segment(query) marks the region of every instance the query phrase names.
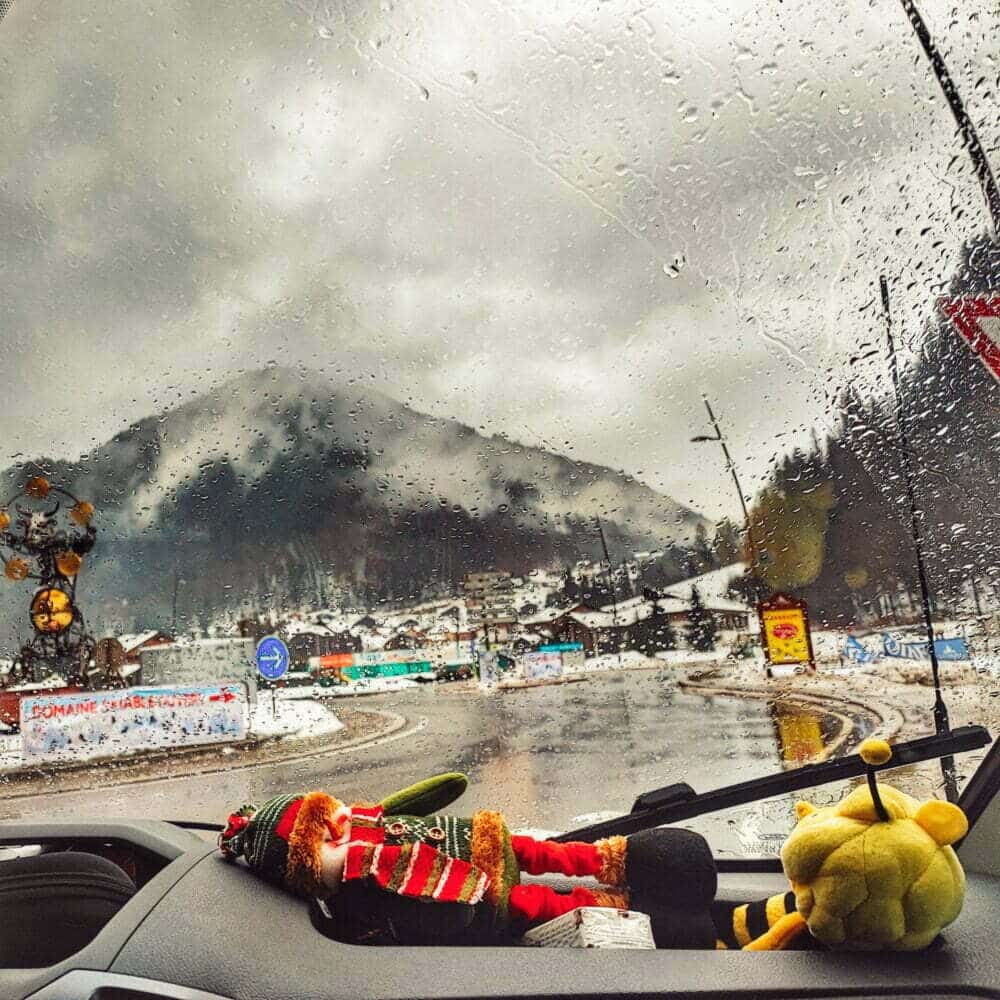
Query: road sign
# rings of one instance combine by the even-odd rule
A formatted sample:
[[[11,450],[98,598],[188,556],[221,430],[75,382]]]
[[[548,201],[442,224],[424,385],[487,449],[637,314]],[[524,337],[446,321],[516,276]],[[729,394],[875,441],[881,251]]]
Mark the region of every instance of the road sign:
[[[275,636],[266,636],[259,641],[256,648],[256,662],[259,673],[267,680],[274,681],[280,679],[285,673],[289,666],[289,652],[287,646],[281,639]]]
[[[885,633],[883,637],[883,651],[887,657],[917,660],[930,660],[930,653],[927,641],[902,642],[895,636]],[[940,639],[934,641],[934,651],[938,660],[948,661],[969,660],[970,656],[965,639],[960,637]]]
[[[780,593],[757,605],[765,654],[770,664],[806,664],[814,669],[814,659],[808,621],[808,610],[806,602]]]
[[[990,293],[982,296],[940,300],[940,306],[956,330],[995,378],[1000,380],[1000,293]]]

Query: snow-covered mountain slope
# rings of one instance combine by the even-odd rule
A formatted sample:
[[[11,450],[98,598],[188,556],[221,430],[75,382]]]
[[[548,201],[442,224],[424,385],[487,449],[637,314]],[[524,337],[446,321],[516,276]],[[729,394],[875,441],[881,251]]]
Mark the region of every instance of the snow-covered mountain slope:
[[[686,507],[617,472],[476,431],[456,421],[428,416],[376,391],[350,384],[337,386],[318,375],[277,368],[243,374],[178,407],[137,422],[77,462],[40,460],[2,473],[4,492],[10,493],[26,475],[40,469],[98,506],[99,544],[81,582],[81,605],[126,628],[170,623],[176,589],[180,618],[201,618],[222,607],[249,607],[281,598],[323,601],[338,584],[370,597],[415,594],[429,582],[459,579],[468,570],[501,567],[517,572],[599,554],[594,518],[599,515],[616,558],[636,550],[687,542],[703,518]]]

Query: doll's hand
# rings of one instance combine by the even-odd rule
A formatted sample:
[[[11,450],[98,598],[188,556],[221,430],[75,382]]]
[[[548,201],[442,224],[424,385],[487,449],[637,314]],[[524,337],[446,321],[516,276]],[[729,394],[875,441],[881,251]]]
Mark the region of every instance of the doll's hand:
[[[327,829],[321,848],[321,880],[327,895],[334,895],[341,885],[351,833],[350,809],[343,805],[335,814]]]
[[[331,841],[326,841],[321,847],[320,863],[321,867],[321,882],[326,895],[331,896],[337,893],[342,881],[348,850],[347,844],[335,844]]]

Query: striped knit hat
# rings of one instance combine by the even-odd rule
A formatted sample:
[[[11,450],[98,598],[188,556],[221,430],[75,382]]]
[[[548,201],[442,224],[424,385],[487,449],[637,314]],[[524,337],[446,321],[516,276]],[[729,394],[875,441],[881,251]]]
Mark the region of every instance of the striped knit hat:
[[[322,887],[321,848],[328,831],[336,837],[340,834],[334,825],[336,813],[343,803],[323,792],[314,792],[306,794],[285,794],[271,799],[258,809],[246,804],[230,816],[226,827],[219,837],[220,850],[228,861],[243,856],[251,869],[266,880],[308,896],[318,895]]]

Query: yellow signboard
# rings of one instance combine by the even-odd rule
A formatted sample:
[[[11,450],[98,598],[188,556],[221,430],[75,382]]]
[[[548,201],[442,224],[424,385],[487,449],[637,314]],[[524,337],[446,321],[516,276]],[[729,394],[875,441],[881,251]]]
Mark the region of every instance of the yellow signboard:
[[[781,595],[776,595],[771,600],[763,602],[758,606],[764,647],[768,661],[772,664],[813,664],[813,657],[809,629],[807,608],[804,602]]]

